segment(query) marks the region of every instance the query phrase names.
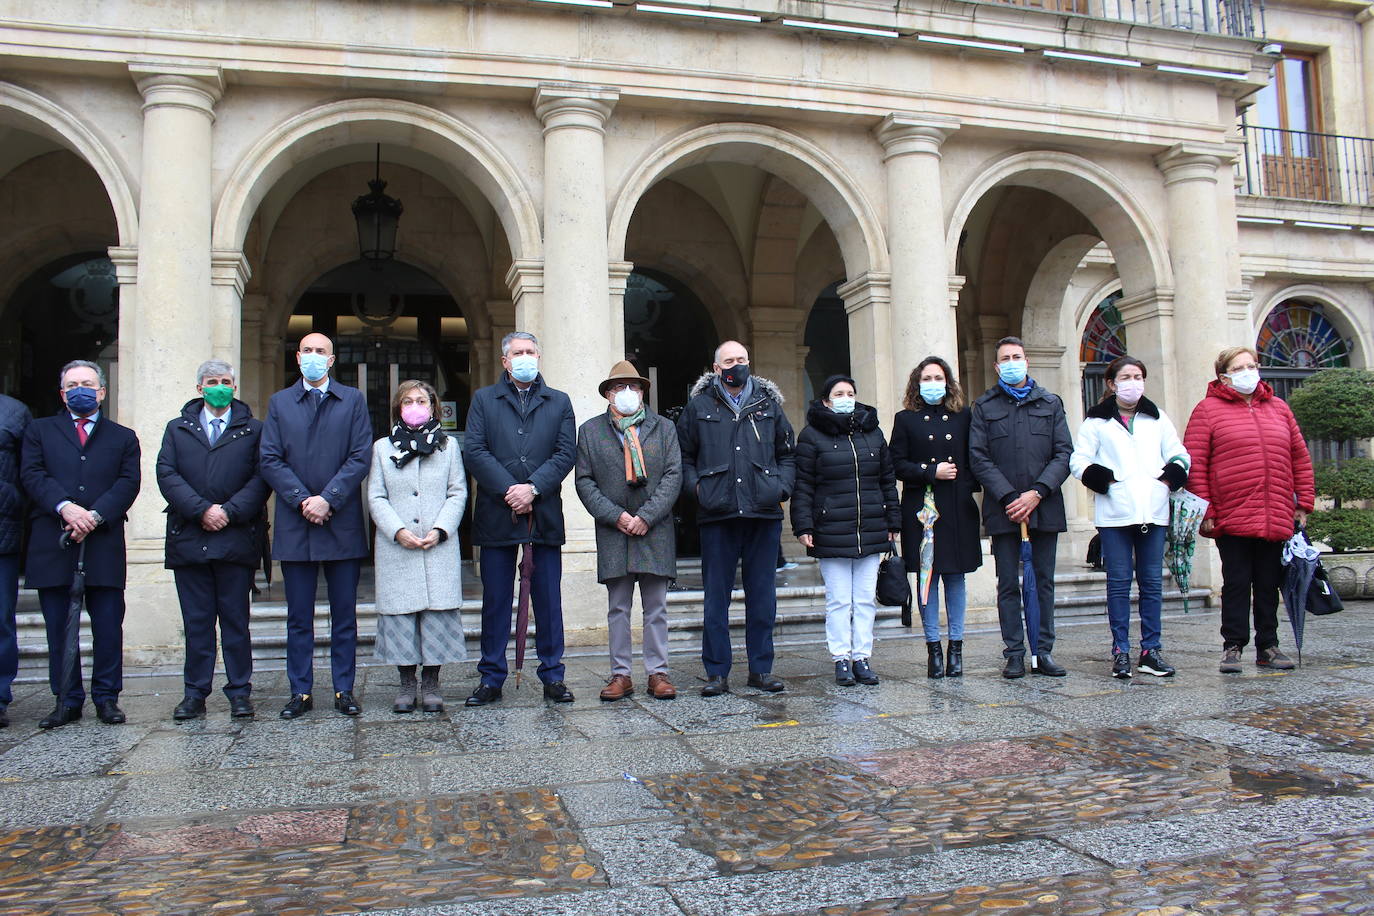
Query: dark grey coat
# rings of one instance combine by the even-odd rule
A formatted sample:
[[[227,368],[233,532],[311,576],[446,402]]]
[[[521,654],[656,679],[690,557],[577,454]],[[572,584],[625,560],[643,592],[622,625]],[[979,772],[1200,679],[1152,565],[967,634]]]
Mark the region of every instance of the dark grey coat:
[[[982,510],[985,529],[989,535],[1019,533],[1019,525],[1012,524],[1004,508],[1023,492],[1034,488],[1043,499],[1029,519],[1028,528],[1045,532],[1067,531],[1065,507],[1061,487],[1069,474],[1069,459],[1074,448],[1060,397],[1037,385],[1023,401],[1018,401],[995,384],[973,404],[969,433],[970,467],[985,492]]]
[[[610,424],[607,413],[596,416],[579,427],[575,483],[578,496],[595,520],[598,581],[603,583],[632,573],[676,577],[676,547],[672,510],[681,486],[681,460],[676,429],[671,422],[648,410],[639,430],[647,479],[643,487],[630,487],[625,478],[624,450],[616,430]],[[650,526],[645,536],[626,536],[615,527],[622,511],[639,517]]]
[[[5,395],[0,395],[0,555],[19,552],[26,507],[26,498],[21,486],[19,472],[21,446],[25,430],[32,419],[29,409],[22,402]]]
[[[573,468],[576,458],[576,429],[573,409],[566,393],[547,387],[541,374],[535,378],[523,403],[507,373],[499,382],[474,392],[466,423],[463,452],[465,466],[477,485],[473,506],[473,543],[478,546],[511,546],[530,542],[557,547],[566,541],[560,484]],[[514,517],[503,499],[510,485],[531,483],[538,492],[533,504],[532,517]]]

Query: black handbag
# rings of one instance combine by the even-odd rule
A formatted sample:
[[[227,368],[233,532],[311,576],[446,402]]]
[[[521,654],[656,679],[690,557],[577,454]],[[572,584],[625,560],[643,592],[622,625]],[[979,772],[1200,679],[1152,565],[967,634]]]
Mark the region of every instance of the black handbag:
[[[1306,609],[1309,614],[1321,616],[1337,613],[1344,609],[1343,601],[1331,585],[1326,570],[1318,560],[1306,597]]]
[[[912,592],[904,561],[894,544],[892,552],[881,561],[878,571],[876,590],[876,600],[881,605],[902,608],[902,626],[912,627]]]

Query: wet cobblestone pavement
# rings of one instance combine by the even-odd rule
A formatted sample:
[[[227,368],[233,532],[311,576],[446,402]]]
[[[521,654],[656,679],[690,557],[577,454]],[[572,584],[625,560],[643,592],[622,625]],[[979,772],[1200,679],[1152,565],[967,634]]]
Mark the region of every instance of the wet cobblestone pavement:
[[[697,660],[674,656],[680,699],[597,702],[604,660],[597,654],[569,658],[568,681],[580,698],[571,706],[545,706],[536,689],[508,690],[500,705],[473,711],[460,704],[476,681],[472,665],[446,670],[447,714],[393,716],[394,668],[364,668],[358,685],[365,715],[354,721],[320,709],[294,724],[275,718],[287,691],[280,671],[255,675],[256,721],[231,720],[219,696],[203,721],[172,723],[179,678],[129,677],[123,701],[130,723],[103,727],[91,717],[47,734],[35,727],[51,702],[39,684],[17,685],[9,729],[0,732],[0,914],[387,913],[408,916],[491,914],[806,914],[1280,914],[1374,913],[1374,605],[1365,603],[1309,625],[1302,670],[1219,675],[1215,613],[1166,619],[1165,643],[1178,678],[1113,681],[1104,655],[1105,621],[1063,626],[1055,653],[1071,676],[1006,682],[998,676],[999,640],[992,631],[968,634],[964,679],[928,682],[920,640],[885,639],[874,654],[880,687],[837,687],[823,646],[786,647],[776,662],[788,692],[769,696],[746,688],[711,701],[697,696]]]

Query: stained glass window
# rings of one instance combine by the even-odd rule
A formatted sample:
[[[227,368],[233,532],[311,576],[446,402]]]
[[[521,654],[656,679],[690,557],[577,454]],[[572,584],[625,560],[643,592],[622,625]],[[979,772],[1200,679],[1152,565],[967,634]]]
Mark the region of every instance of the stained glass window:
[[[1290,299],[1275,307],[1269,314],[1259,332],[1256,343],[1262,366],[1312,370],[1349,366],[1350,346],[1328,319],[1321,304],[1298,299]]]
[[[1083,333],[1080,349],[1080,363],[1085,365],[1093,363],[1105,364],[1127,353],[1124,323],[1115,305],[1122,297],[1122,293],[1117,291],[1104,298],[1095,308]]]

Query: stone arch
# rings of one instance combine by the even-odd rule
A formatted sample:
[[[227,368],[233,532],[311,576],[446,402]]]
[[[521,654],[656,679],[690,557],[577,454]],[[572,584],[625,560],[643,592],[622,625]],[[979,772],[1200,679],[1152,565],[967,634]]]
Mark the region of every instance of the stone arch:
[[[608,228],[610,261],[623,260],[630,221],[640,200],[652,185],[675,172],[702,163],[725,161],[754,166],[778,177],[795,188],[817,207],[839,242],[848,276],[857,277],[869,271],[888,272],[887,242],[874,209],[858,185],[831,155],[814,143],[794,133],[766,125],[746,123],[709,124],[685,131],[646,154],[625,180],[612,205]]]
[[[296,166],[334,148],[362,143],[397,143],[397,131],[403,131],[405,144],[450,165],[478,189],[496,212],[514,258],[538,258],[543,255],[538,211],[533,198],[517,170],[492,142],[456,118],[430,107],[394,99],[361,98],[323,104],[290,118],[259,139],[236,165],[218,201],[213,224],[213,244],[217,249],[240,250],[252,220],[267,193]]]
[[[946,248],[948,271],[955,274],[961,232],[974,208],[989,191],[1000,185],[1017,185],[1038,188],[1060,197],[1084,215],[1097,229],[1114,254],[1124,288],[1132,295],[1172,286],[1167,246],[1145,209],[1115,175],[1081,156],[1057,151],[1028,151],[1006,155],[974,170],[976,177],[960,195],[951,213]]]
[[[77,155],[94,170],[106,192],[114,212],[119,246],[136,246],[138,238],[138,212],[131,180],[108,146],[76,116],[48,98],[10,83],[0,82],[0,118],[7,113],[18,128],[46,138]]]
[[[1263,299],[1257,299],[1253,302],[1247,343],[1253,346],[1265,321],[1274,308],[1291,299],[1306,299],[1321,303],[1326,314],[1340,330],[1347,333],[1351,344],[1351,363],[1370,368],[1369,356],[1374,340],[1370,338],[1373,330],[1367,319],[1363,320],[1358,311],[1349,307],[1329,289],[1314,283],[1298,283],[1282,287]]]

